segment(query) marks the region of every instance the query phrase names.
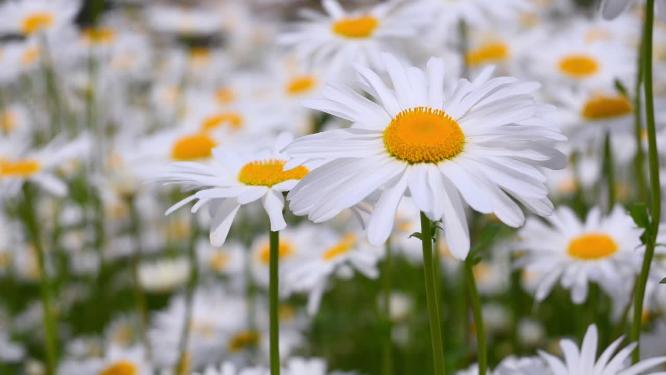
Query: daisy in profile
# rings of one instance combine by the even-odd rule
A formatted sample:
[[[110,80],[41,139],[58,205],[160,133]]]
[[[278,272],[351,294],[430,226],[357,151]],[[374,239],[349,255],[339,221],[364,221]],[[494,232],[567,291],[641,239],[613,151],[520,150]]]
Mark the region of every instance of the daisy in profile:
[[[41,33],[50,34],[54,34],[68,26],[72,26],[75,17],[80,7],[80,1],[76,0],[14,0],[5,2],[0,8],[0,17],[3,21],[0,27],[1,32],[16,33],[29,37],[37,35]]]
[[[279,151],[293,139],[290,135],[283,133],[277,139],[272,149],[263,150],[249,155],[229,150],[216,149],[212,151],[213,159],[210,165],[190,162],[175,163],[171,172],[165,174],[162,179],[169,184],[179,184],[189,189],[198,191],[172,206],[166,213],[167,215],[195,200],[196,202],[192,208],[193,213],[198,211],[202,206],[210,204],[212,219],[210,231],[211,244],[216,247],[223,246],[233,221],[240,207],[260,200],[269,219],[271,231],[280,231],[287,226],[282,213],[284,206],[283,193],[293,188],[299,180],[308,174],[309,168],[302,165],[292,168],[285,168],[288,156]]]
[[[31,149],[27,141],[14,137],[4,138],[0,136],[0,186],[2,190],[0,197],[10,197],[17,193],[24,182],[33,182],[46,191],[57,196],[64,196],[67,191],[67,185],[58,177],[57,170],[66,163],[86,155],[89,144],[88,139],[84,137],[68,142],[61,140],[56,140],[38,149]]]
[[[333,130],[296,139],[285,151],[294,159],[295,164],[316,160],[324,163],[303,179],[288,195],[292,211],[298,215],[307,215],[313,222],[321,222],[332,218],[345,209],[356,205],[374,193],[381,193],[367,222],[367,231],[370,244],[377,245],[383,243],[392,231],[397,208],[403,196],[410,194],[416,207],[431,220],[443,220],[446,240],[453,255],[463,260],[469,251],[470,241],[464,202],[481,213],[493,213],[506,224],[517,228],[524,223],[524,215],[516,200],[540,215],[549,215],[553,207],[547,196],[543,168],[557,169],[564,167],[565,157],[554,146],[565,137],[544,118],[552,109],[536,102],[534,95],[539,85],[533,82],[523,82],[511,77],[491,78],[492,69],[485,69],[472,82],[462,79],[450,90],[444,90],[444,67],[441,59],[433,58],[428,62],[426,70],[405,66],[390,54],[383,55],[392,86],[388,87],[374,71],[364,67],[357,67],[361,82],[375,102],[346,87],[330,85],[323,90],[323,98],[306,102],[312,108],[327,112],[352,122],[351,128]]]
[[[355,63],[366,65],[379,66],[381,62],[381,52],[395,47],[395,42],[400,40],[404,41],[418,33],[419,27],[427,17],[420,6],[408,6],[403,2],[392,0],[365,10],[349,12],[342,8],[337,0],[323,0],[322,5],[327,14],[321,14],[310,11],[304,14],[305,20],[295,25],[279,37],[279,41],[284,45],[291,48],[297,56],[309,62],[312,66],[338,73]]]
[[[654,369],[666,362],[666,357],[657,357],[646,359],[632,365],[629,358],[637,343],[633,343],[619,350],[623,337],[619,338],[612,343],[597,358],[598,342],[598,333],[596,325],[590,325],[587,330],[580,348],[571,340],[566,339],[560,340],[560,346],[564,355],[564,360],[544,352],[540,352],[540,356],[544,359],[550,372],[554,375],[612,375],[630,375],[647,374],[647,370]],[[653,372],[657,374],[663,372]]]
[[[297,264],[286,269],[284,279],[284,285],[288,292],[308,292],[308,301],[307,310],[310,315],[314,315],[319,308],[321,299],[327,288],[332,277],[351,278],[356,270],[368,278],[376,278],[378,274],[377,265],[383,254],[382,250],[369,245],[355,233],[338,234],[330,230],[322,229],[313,233],[312,243],[314,247],[305,252]]]
[[[621,301],[620,294],[631,294],[631,287],[625,281],[633,278],[639,271],[642,258],[641,231],[621,207],[615,207],[609,215],[604,216],[599,208],[592,209],[584,222],[577,218],[574,212],[568,207],[561,207],[546,219],[547,223],[535,218],[530,218],[519,234],[520,240],[516,249],[525,255],[518,261],[517,265],[524,268],[527,273],[536,277],[535,298],[540,301],[546,298],[558,281],[565,289],[570,289],[573,302],[579,304],[585,302],[590,282],[595,282],[610,296]]]

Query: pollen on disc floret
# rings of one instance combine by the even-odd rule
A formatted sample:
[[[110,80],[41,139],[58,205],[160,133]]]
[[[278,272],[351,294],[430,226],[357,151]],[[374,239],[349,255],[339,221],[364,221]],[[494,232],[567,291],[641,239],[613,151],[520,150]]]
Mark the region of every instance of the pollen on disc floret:
[[[426,107],[416,107],[401,111],[393,119],[384,131],[383,136],[384,144],[387,152],[397,159],[413,164],[418,163],[436,163],[453,158],[462,152],[465,144],[465,136],[459,124],[443,110]]]

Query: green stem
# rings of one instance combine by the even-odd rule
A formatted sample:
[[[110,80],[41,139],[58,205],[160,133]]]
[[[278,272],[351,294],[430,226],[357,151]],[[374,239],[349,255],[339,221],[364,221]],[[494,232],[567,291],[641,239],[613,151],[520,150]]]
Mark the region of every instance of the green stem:
[[[440,317],[437,305],[437,301],[438,297],[436,293],[435,283],[439,280],[434,279],[433,254],[433,247],[431,222],[422,211],[420,215],[421,227],[421,236],[424,266],[424,272],[426,296],[433,353],[434,371],[434,375],[441,375],[445,374],[445,368],[443,344]]]
[[[34,192],[32,186],[28,183],[24,183],[23,188],[23,197],[24,199],[22,211],[26,232],[31,240],[36,252],[40,280],[41,298],[43,310],[44,342],[46,357],[46,374],[51,375],[55,374],[57,364],[57,354],[56,343],[57,337],[55,316],[52,304],[52,294],[51,287],[46,266],[46,258],[39,231],[40,226],[35,215],[35,211]]]
[[[656,134],[652,74],[653,29],[654,17],[654,0],[647,0],[645,14],[643,40],[644,86],[648,140],[648,154],[650,178],[651,208],[651,218],[642,266],[634,296],[634,311],[630,339],[637,344],[636,349],[632,354],[632,359],[635,364],[640,358],[640,347],[639,343],[643,311],[643,303],[647,281],[655,249],[661,214],[661,197],[659,173],[659,158],[656,139]]]
[[[614,163],[612,149],[611,136],[610,138],[610,132],[605,135],[603,153],[603,170],[605,171],[607,186],[607,207],[609,213],[612,210],[615,204],[616,200],[616,185],[614,167]]]
[[[478,356],[479,375],[485,375],[487,370],[487,349],[485,329],[482,312],[482,307],[480,298],[473,273],[473,266],[472,261],[468,258],[465,262],[464,270],[465,274],[465,279],[468,290],[471,307],[476,328],[476,333]]]
[[[638,197],[640,201],[647,202],[648,198],[648,193],[646,187],[644,163],[643,135],[642,114],[642,109],[641,90],[642,86],[644,65],[643,58],[643,46],[644,44],[642,40],[639,44],[637,67],[637,73],[635,85],[634,102],[634,131],[636,151],[634,159],[634,170],[638,191]]]
[[[131,230],[135,245],[135,250],[132,256],[131,263],[134,281],[134,294],[139,326],[139,332],[146,353],[146,357],[149,361],[152,357],[152,352],[147,333],[148,319],[148,314],[145,293],[141,284],[139,276],[139,268],[143,252],[142,248],[141,225],[141,219],[137,209],[134,196],[130,195],[127,199],[127,203],[130,213],[130,220]]]
[[[269,289],[270,339],[270,363],[271,375],[280,375],[279,341],[279,318],[278,313],[279,301],[278,297],[279,283],[278,269],[279,255],[279,231],[270,231],[269,236],[270,247],[269,266]]]
[[[177,375],[183,375],[189,373],[189,355],[187,350],[191,333],[191,326],[193,311],[194,296],[198,278],[198,263],[196,251],[196,245],[199,233],[197,224],[196,217],[192,217],[190,240],[188,247],[188,259],[190,266],[190,278],[186,289],[185,300],[185,310],[184,323],[179,341],[179,355],[174,373]]]
[[[392,252],[390,238],[385,245],[386,256],[383,265],[382,273],[383,299],[383,303],[385,326],[385,334],[383,352],[382,373],[385,375],[389,375],[393,374],[392,352],[392,331],[391,308],[390,302],[392,285],[391,274]]]

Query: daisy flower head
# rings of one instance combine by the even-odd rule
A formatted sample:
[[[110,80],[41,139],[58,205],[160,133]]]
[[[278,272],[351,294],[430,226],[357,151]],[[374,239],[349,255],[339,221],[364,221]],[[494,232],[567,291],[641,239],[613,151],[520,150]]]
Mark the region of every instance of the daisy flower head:
[[[0,27],[0,31],[20,34],[27,37],[37,36],[41,33],[48,34],[54,34],[66,27],[73,25],[74,18],[80,7],[80,1],[76,0],[13,0],[5,3],[0,9],[0,17],[3,21]]]
[[[198,191],[172,206],[166,213],[167,215],[191,202],[196,201],[192,209],[193,214],[203,206],[209,204],[212,218],[210,233],[211,245],[219,247],[224,243],[231,226],[240,206],[261,200],[264,209],[269,218],[271,231],[278,231],[287,227],[282,212],[284,205],[283,193],[293,188],[299,180],[309,173],[308,165],[299,165],[292,168],[285,168],[288,158],[281,150],[292,140],[292,136],[283,132],[276,140],[272,149],[265,149],[249,154],[234,151],[227,148],[223,149],[217,148],[212,151],[213,159],[210,164],[183,162],[174,164],[173,169],[161,178],[168,183],[183,185],[189,189]]]
[[[492,68],[485,69],[472,81],[462,79],[446,91],[444,87],[444,68],[442,60],[433,57],[428,63],[426,70],[405,66],[391,55],[385,53],[384,58],[392,86],[388,87],[376,72],[364,67],[358,67],[359,77],[373,101],[345,87],[329,86],[323,89],[323,98],[309,101],[308,106],[351,121],[351,128],[333,130],[300,138],[284,149],[297,163],[319,161],[322,165],[305,177],[288,195],[292,211],[298,215],[307,215],[313,222],[322,222],[361,202],[373,193],[380,192],[367,224],[368,240],[375,245],[383,243],[391,233],[397,208],[403,196],[408,193],[419,210],[435,221],[443,220],[446,240],[454,256],[463,260],[469,251],[470,241],[464,202],[481,213],[493,213],[506,224],[517,227],[524,223],[524,215],[516,200],[540,215],[548,215],[553,207],[547,196],[543,168],[563,168],[565,161],[564,155],[555,148],[556,143],[566,138],[544,118],[552,109],[535,101],[534,94],[540,85],[510,77],[491,78]]]
[[[436,41],[448,40],[453,35],[458,34],[456,29],[461,21],[471,26],[476,27],[486,26],[490,23],[497,22],[509,22],[513,20],[518,20],[522,14],[532,9],[533,5],[527,0],[497,0],[493,1],[481,0],[421,0],[420,4],[432,14],[431,21],[431,31]]]
[[[598,342],[598,331],[596,325],[590,325],[587,330],[580,348],[571,340],[566,339],[560,340],[560,346],[564,355],[564,360],[544,352],[540,352],[540,356],[544,359],[550,372],[554,375],[626,375],[648,374],[647,370],[656,368],[666,362],[666,357],[656,357],[642,360],[632,365],[629,357],[636,346],[635,342],[619,350],[623,337],[618,338],[612,343],[597,358]]]
[[[293,50],[296,55],[307,61],[313,66],[328,70],[333,74],[339,74],[354,63],[376,66],[381,65],[381,51],[395,47],[395,42],[417,35],[419,27],[426,15],[421,11],[424,7],[406,6],[404,2],[392,0],[364,10],[351,12],[344,10],[337,0],[323,0],[322,5],[326,14],[311,12],[304,13],[305,20],[295,25],[279,37],[279,42]]]
[[[313,315],[318,310],[321,299],[332,277],[350,278],[356,270],[365,276],[373,279],[378,276],[377,264],[384,254],[380,249],[370,245],[355,233],[338,234],[331,230],[322,229],[313,233],[316,237],[313,242],[314,248],[302,255],[297,264],[287,269],[284,276],[285,286],[288,292],[307,292],[309,296],[307,309],[309,314]]]
[[[612,90],[607,89],[591,90],[575,89],[573,90],[561,90],[553,95],[559,110],[557,114],[564,132],[568,137],[573,148],[585,151],[590,143],[600,146],[606,134],[610,134],[614,139],[623,135],[633,136],[634,106],[631,98]],[[626,142],[626,138],[621,140],[626,144],[621,148],[634,147],[630,142]]]
[[[546,218],[547,224],[536,218],[530,218],[520,233],[519,251],[524,253],[524,257],[518,260],[518,266],[523,267],[527,273],[537,277],[535,293],[536,299],[540,301],[544,300],[558,281],[565,289],[570,289],[573,302],[579,304],[584,302],[587,296],[589,282],[596,282],[612,298],[631,292],[625,281],[634,277],[639,271],[642,258],[641,230],[636,227],[630,216],[617,206],[605,217],[599,208],[594,208],[589,212],[585,221],[581,221],[569,207],[560,207],[550,216]]]
[[[543,39],[535,38],[535,44],[531,54],[526,57],[532,72],[544,82],[549,83],[548,87],[555,88],[564,86],[571,87],[582,87],[588,89],[612,89],[616,79],[630,86],[632,81],[635,62],[635,51],[628,45],[615,41],[608,41],[602,42],[589,40],[586,33],[578,29],[553,38],[551,33],[543,33]],[[542,48],[545,44],[548,48]]]
[[[17,137],[4,138],[0,137],[0,185],[2,189],[2,196],[14,196],[25,182],[33,182],[46,191],[56,196],[64,196],[67,191],[67,185],[58,177],[57,169],[63,167],[66,163],[81,157],[87,153],[89,144],[88,138],[84,137],[68,142],[58,139],[38,149],[30,147],[29,142]]]

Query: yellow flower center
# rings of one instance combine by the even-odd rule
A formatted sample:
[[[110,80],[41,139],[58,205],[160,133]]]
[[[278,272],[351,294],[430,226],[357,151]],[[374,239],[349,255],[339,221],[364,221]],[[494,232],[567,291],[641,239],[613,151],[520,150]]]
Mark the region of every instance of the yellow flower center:
[[[212,156],[212,149],[216,146],[216,142],[208,135],[201,133],[189,135],[180,138],[172,145],[171,156],[174,160],[186,161],[204,159],[208,158]]]
[[[115,38],[115,31],[110,28],[106,27],[96,27],[92,28],[85,29],[82,33],[83,38],[88,42],[92,44],[107,44],[112,42]]]
[[[317,81],[315,77],[311,75],[304,75],[302,76],[298,76],[289,81],[285,88],[285,90],[289,96],[294,96],[301,95],[310,91],[316,87]]]
[[[257,345],[259,341],[259,334],[254,331],[241,331],[230,339],[228,343],[228,347],[230,352],[237,352],[243,349],[253,347]]]
[[[29,35],[48,28],[52,25],[54,21],[54,17],[53,13],[46,11],[36,11],[23,19],[21,26],[21,30],[23,34]]]
[[[15,160],[17,161],[1,160],[0,158],[0,177],[28,177],[33,175],[37,173],[41,170],[41,164],[37,160],[31,159]]]
[[[290,242],[283,239],[284,240],[280,240],[278,251],[278,258],[280,259],[288,257],[295,253],[294,246]],[[270,260],[270,247],[268,242],[259,250],[259,259],[263,264],[268,265]]]
[[[234,91],[230,88],[221,88],[215,92],[215,97],[217,101],[221,104],[229,104],[235,101],[235,95]]]
[[[0,252],[0,268],[5,269],[11,264],[12,256],[11,258],[11,253],[5,252]]]
[[[353,39],[363,39],[371,37],[375,30],[379,26],[379,21],[373,16],[365,15],[367,16],[363,16],[344,18],[340,19],[334,22],[332,26],[332,31],[336,34],[343,37]]]
[[[252,161],[244,165],[241,169],[238,176],[238,180],[242,183],[247,185],[272,187],[274,185],[290,180],[299,180],[306,176],[309,171],[305,166],[299,166],[285,171],[284,166],[286,162],[282,160],[271,159],[271,160]]]
[[[98,374],[100,375],[138,375],[139,373],[137,366],[132,362],[124,360],[113,363],[107,367]]]
[[[28,66],[32,65],[37,61],[40,56],[40,52],[38,48],[33,46],[33,47],[26,48],[23,52],[21,56],[21,63],[26,66]]]
[[[471,51],[467,53],[466,58],[468,64],[473,66],[506,60],[509,56],[509,48],[505,43],[497,41],[486,44],[477,49]]]
[[[196,47],[191,49],[190,48],[189,54],[192,61],[196,64],[201,64],[205,63],[210,59],[210,55],[211,55],[210,51],[208,48],[200,47]]]
[[[578,236],[570,241],[567,251],[570,256],[582,260],[596,260],[608,257],[612,255],[618,250],[618,246],[614,239],[607,234],[599,233],[589,233]]]
[[[132,328],[127,325],[122,325],[116,329],[112,336],[112,341],[116,344],[123,346],[130,345],[134,337],[134,333]]]
[[[209,261],[209,264],[212,269],[218,272],[220,272],[224,270],[228,264],[229,262],[229,255],[222,252],[215,252],[211,257]]]
[[[633,109],[632,104],[627,97],[621,95],[615,96],[611,96],[597,95],[588,100],[584,105],[581,113],[584,118],[591,120],[600,120],[623,116],[631,113]]]
[[[352,234],[348,234],[343,237],[341,241],[324,252],[322,256],[325,261],[331,261],[347,253],[352,249],[356,242],[356,236]]]
[[[228,124],[234,129],[238,129],[242,127],[243,123],[243,117],[239,114],[235,112],[223,112],[207,117],[202,121],[201,126],[201,131],[210,131],[215,129],[219,127],[224,124]]]
[[[4,131],[6,133],[10,133],[16,126],[16,116],[13,112],[8,110],[1,114],[0,115],[0,130]]]
[[[458,123],[442,110],[425,107],[418,107],[405,110],[396,115],[384,131],[383,138],[385,147],[389,154],[400,160],[410,163],[437,163],[447,159],[451,159],[458,155],[463,150],[465,142],[465,136]]]
[[[598,72],[599,68],[599,63],[592,57],[582,54],[573,54],[562,58],[559,62],[559,67],[562,73],[576,79],[586,78]]]

